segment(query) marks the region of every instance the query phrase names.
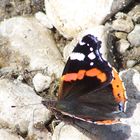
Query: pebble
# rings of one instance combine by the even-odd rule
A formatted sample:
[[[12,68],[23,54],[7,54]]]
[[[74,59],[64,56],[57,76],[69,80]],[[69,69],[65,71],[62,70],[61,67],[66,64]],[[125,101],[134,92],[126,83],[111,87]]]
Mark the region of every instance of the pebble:
[[[128,38],[127,36],[129,42],[130,42],[132,46],[139,47],[140,45],[140,36],[139,38],[140,34],[140,24],[136,24],[134,30],[128,34]]]
[[[122,31],[128,33],[132,31],[134,27],[134,25],[132,19],[130,17],[123,13],[119,12],[120,13],[117,13],[115,17],[117,19],[113,20],[112,27],[114,30],[118,31]]]
[[[140,23],[140,4],[139,4],[135,6],[128,14],[134,21],[136,23]]]
[[[136,61],[134,60],[128,60],[126,64],[127,66],[127,68],[132,68],[136,63]]]
[[[127,39],[127,35],[129,34],[122,32],[117,31],[119,32],[115,32],[115,36],[119,39],[125,39],[126,40]]]
[[[33,77],[33,83],[34,87],[37,92],[40,92],[48,88],[49,88],[49,87],[51,83],[52,82],[51,77],[47,76],[42,75],[44,74],[38,73]]]
[[[29,131],[28,128],[30,124],[33,124],[34,125],[38,123],[47,121],[50,119],[51,115],[50,111],[45,108],[41,103],[42,99],[40,96],[36,95],[35,91],[30,87],[27,85],[17,81],[13,81],[6,79],[0,79],[0,111],[1,109],[0,118],[0,122],[1,126],[10,128],[12,131],[17,130],[21,133],[25,133]]]
[[[45,27],[38,22],[36,18],[32,17],[15,17],[6,20],[0,23],[0,34],[6,38],[6,36],[9,42],[10,43],[8,43],[2,47],[2,50],[0,54],[1,60],[1,66],[14,67],[20,69],[27,69],[34,70],[43,69],[47,68],[49,75],[54,74],[57,76],[55,77],[60,77],[64,66],[64,64],[62,61],[62,57],[56,46],[55,42],[51,33],[50,30]]]
[[[122,39],[118,41],[117,40],[116,45],[118,52],[122,54],[125,53],[128,48],[129,48],[130,44],[127,40],[123,39]]]

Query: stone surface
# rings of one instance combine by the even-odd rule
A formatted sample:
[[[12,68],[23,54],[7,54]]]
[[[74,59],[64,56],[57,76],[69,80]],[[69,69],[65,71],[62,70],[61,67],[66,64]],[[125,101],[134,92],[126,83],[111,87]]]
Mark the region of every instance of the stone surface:
[[[101,24],[102,20],[103,21],[107,14],[110,14],[111,7],[113,0],[101,0],[103,1],[95,0],[87,0],[86,2],[83,0],[73,0],[69,1],[61,0],[54,0],[48,1],[50,0],[45,0],[45,6],[46,14],[48,18],[54,26],[61,34],[67,38],[73,37],[77,35],[77,33],[78,33],[88,28],[93,28],[97,25]]]
[[[117,40],[116,45],[118,52],[122,54],[126,52],[125,51],[129,48],[130,44],[127,40],[123,39],[122,39],[118,41]]]
[[[115,32],[115,36],[119,39],[127,39],[127,35],[129,34],[122,32],[117,31],[119,32]]]
[[[73,126],[69,124],[61,122],[56,128],[55,127],[54,133],[52,137],[52,140],[96,140],[96,138],[90,134],[88,133],[84,130],[81,130],[83,129],[76,127],[78,126]]]
[[[112,27],[114,30],[118,31],[122,31],[128,33],[133,30],[134,26],[134,25],[131,18],[125,14],[120,12],[121,13],[117,13],[115,17],[116,19],[117,20],[113,20]]]
[[[51,31],[47,29],[42,25],[34,18],[32,17],[28,18],[20,17],[16,17],[4,21],[0,23],[0,34],[3,36],[8,38],[8,42],[7,44],[2,46],[1,49],[0,54],[0,58],[4,58],[1,61],[1,67],[6,66],[11,66],[16,67],[19,69],[24,68],[28,68],[32,70],[39,69],[47,68],[49,74],[51,74],[55,73],[58,78],[61,74],[63,69],[64,64],[63,64],[61,55],[57,48],[52,36],[50,32]]]
[[[84,35],[91,34],[98,38],[98,40],[102,41],[101,48],[101,50],[100,48],[102,54],[105,59],[107,58],[107,54],[108,54],[106,46],[106,41],[108,36],[108,32],[104,26],[100,25],[101,26],[97,26],[92,29],[89,29],[84,31],[80,33],[79,34],[79,35],[72,40],[68,45],[66,45],[63,51],[63,53],[64,61],[66,62],[69,56],[76,45],[78,41],[80,41]]]
[[[0,125],[5,128],[5,127],[9,128],[13,131],[17,131],[20,133],[26,133],[28,130],[29,125],[32,124],[34,125],[41,122],[44,122],[50,119],[51,116],[50,111],[49,111],[41,104],[42,99],[40,96],[36,95],[36,94],[32,88],[15,80],[16,81],[11,81],[7,79],[0,79],[0,111],[1,109],[0,118]]]
[[[53,26],[50,22],[46,15],[42,12],[37,12],[35,15],[36,18],[41,24],[50,29],[54,27]]]
[[[127,68],[132,68],[136,63],[136,61],[134,60],[128,60],[127,63]]]
[[[136,24],[134,30],[128,34],[128,38],[127,36],[129,42],[130,42],[132,46],[136,46],[136,47],[140,46],[140,36],[139,38],[140,32],[140,25],[138,24]]]
[[[8,130],[4,129],[0,129],[0,140],[24,140],[21,136],[14,134],[10,133]]]
[[[51,77],[47,76],[42,75],[44,74],[38,73],[33,77],[33,83],[34,87],[37,92],[40,92],[48,88],[49,88],[51,81],[52,83]]]
[[[128,14],[134,21],[134,22],[139,23],[140,23],[140,4],[139,4],[135,6]]]

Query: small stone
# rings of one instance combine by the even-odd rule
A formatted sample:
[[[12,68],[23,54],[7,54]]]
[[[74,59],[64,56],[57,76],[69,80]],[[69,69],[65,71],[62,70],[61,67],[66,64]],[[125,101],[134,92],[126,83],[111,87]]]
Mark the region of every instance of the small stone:
[[[0,140],[24,140],[22,137],[16,134],[14,134],[9,131],[5,129],[0,129]]]
[[[128,41],[124,39],[122,39],[118,41],[117,40],[116,45],[118,52],[122,54],[126,52],[125,51],[129,48],[130,45]]]
[[[132,68],[136,63],[136,61],[134,60],[128,60],[127,63],[127,68]]]
[[[129,34],[122,32],[115,32],[115,36],[119,39],[125,39],[126,40],[127,39],[127,35]]]
[[[134,22],[139,23],[140,23],[140,4],[139,4],[135,6],[128,14],[134,21]]]
[[[136,46],[136,47],[140,46],[140,24],[136,24],[134,30],[128,34],[128,38],[127,36],[129,42],[130,42],[132,46]]]
[[[125,14],[120,12],[117,14],[116,14],[115,18],[116,16],[116,20],[114,20],[112,24],[112,28],[117,31],[122,31],[128,33],[132,31],[134,27],[134,25],[131,18]]]
[[[53,26],[50,22],[46,15],[42,12],[37,12],[35,15],[36,18],[41,24],[50,29],[54,27]]]
[[[135,73],[133,76],[133,83],[139,92],[140,90],[140,73],[136,72],[138,73]]]
[[[40,92],[48,88],[49,88],[50,85],[52,81],[50,77],[48,76],[44,76],[43,74],[39,73],[37,73],[33,78],[33,83],[34,87],[37,92]]]

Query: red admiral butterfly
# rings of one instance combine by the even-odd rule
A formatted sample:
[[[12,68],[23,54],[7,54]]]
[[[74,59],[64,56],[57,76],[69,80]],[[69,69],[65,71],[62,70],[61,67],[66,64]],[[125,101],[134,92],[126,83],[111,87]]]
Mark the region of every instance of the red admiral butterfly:
[[[124,86],[116,70],[106,61],[102,57],[102,55],[99,50],[101,47],[101,42],[97,40],[97,38],[90,34],[84,36],[80,42],[76,46],[70,56],[67,62],[65,67],[61,78],[58,96],[58,100],[53,105],[47,101],[43,101],[42,103],[53,111],[60,113],[65,116],[68,116],[73,118],[91,123],[98,124],[103,124],[107,125],[114,124],[119,122],[118,114],[125,111],[126,100],[126,95]]]

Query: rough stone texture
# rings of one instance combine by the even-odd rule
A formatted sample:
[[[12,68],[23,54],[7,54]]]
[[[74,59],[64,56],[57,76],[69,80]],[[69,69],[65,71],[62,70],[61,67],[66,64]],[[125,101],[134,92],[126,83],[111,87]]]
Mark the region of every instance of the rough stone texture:
[[[105,59],[107,59],[108,51],[107,53],[106,41],[108,36],[108,32],[104,26],[100,25],[101,26],[97,26],[92,29],[89,29],[84,31],[80,33],[79,34],[79,35],[72,40],[68,45],[66,45],[63,51],[64,62],[65,60],[66,62],[70,54],[76,45],[78,41],[80,41],[84,35],[91,34],[98,38],[99,41],[102,41],[101,48],[101,50],[100,48],[102,54]]]
[[[135,6],[128,14],[134,21],[134,22],[139,23],[140,23],[140,4],[139,4]]]
[[[51,116],[50,111],[49,111],[41,104],[42,98],[35,93],[32,88],[28,86],[17,81],[12,81],[5,79],[0,79],[0,111],[1,109],[0,116],[0,124],[2,127],[3,128],[9,128],[13,131],[17,131],[20,133],[26,133],[30,124],[34,125],[41,122],[45,122],[45,121],[50,119]]]
[[[117,40],[116,45],[118,52],[122,54],[126,52],[125,51],[129,48],[130,44],[127,40],[123,39],[122,39],[118,41]]]
[[[33,81],[33,83],[34,87],[37,92],[40,92],[48,88],[49,88],[51,81],[52,83],[51,77],[43,75],[44,74],[38,73],[34,76]]]
[[[134,60],[128,60],[127,63],[127,68],[132,68],[136,63],[136,61]]]
[[[114,30],[118,31],[122,31],[128,33],[133,30],[134,26],[131,18],[125,14],[120,12],[121,13],[117,13],[115,17],[116,19],[117,20],[113,20],[112,27]]]
[[[140,46],[140,36],[139,38],[140,32],[140,25],[138,24],[136,24],[134,30],[128,34],[128,38],[127,36],[129,42],[130,42],[132,46],[136,46],[136,47]]]
[[[55,139],[61,140],[70,138],[76,140],[81,140],[85,139],[92,140],[139,140],[140,138],[140,132],[139,134],[140,127],[140,123],[139,119],[140,113],[140,84],[139,86],[140,75],[136,70],[130,69],[129,70],[123,71],[120,74],[124,82],[126,89],[128,101],[127,106],[126,112],[121,114],[122,119],[121,120],[122,123],[114,125],[107,125],[109,126],[101,125],[95,125],[81,121],[72,120],[69,124],[65,123],[60,123],[55,129],[53,136],[53,140],[57,140]],[[81,128],[77,127],[80,126]],[[76,126],[74,125],[75,123],[76,125]],[[83,128],[85,129],[80,129]]]
[[[14,134],[10,133],[8,130],[4,129],[0,129],[0,140],[24,140],[21,136]]]
[[[33,14],[38,11],[43,9],[44,7],[44,0],[13,0],[15,1],[11,0],[0,0],[0,21],[1,21],[6,18],[9,18],[14,16],[25,15],[29,15]]]
[[[69,1],[63,0],[54,0],[48,1],[50,0],[45,0],[45,4],[46,14],[48,18],[49,18],[51,22],[58,31],[66,37],[68,38],[76,36],[79,32],[84,30],[88,28],[93,28],[97,25],[101,24],[101,23],[104,19],[106,15],[110,13],[110,11],[112,3],[113,0],[101,0],[103,1],[95,0],[87,0],[86,2],[83,0],[73,0]]]
[[[47,68],[49,74],[51,74],[55,73],[58,78],[61,74],[63,69],[64,64],[63,64],[61,55],[56,47],[56,45],[50,32],[51,31],[47,29],[42,25],[34,18],[33,17],[29,18],[20,17],[16,17],[8,20],[6,20],[0,24],[0,34],[5,37],[7,37],[9,41],[6,45],[2,45],[1,47],[0,54],[1,62],[1,66],[11,66],[19,68],[19,69],[24,68],[28,68],[32,70],[37,69]]]
[[[115,36],[119,39],[127,39],[127,33],[121,32],[115,32]]]

